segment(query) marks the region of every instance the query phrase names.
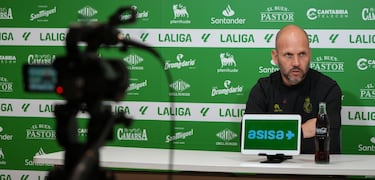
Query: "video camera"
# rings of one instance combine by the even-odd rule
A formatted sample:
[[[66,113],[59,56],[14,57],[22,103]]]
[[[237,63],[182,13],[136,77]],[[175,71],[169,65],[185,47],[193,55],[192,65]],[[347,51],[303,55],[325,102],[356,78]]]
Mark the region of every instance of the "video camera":
[[[120,31],[116,29],[116,26],[135,22],[137,12],[132,7],[122,7],[117,10],[109,19],[108,23],[78,24],[70,26],[69,30],[66,37],[66,55],[57,57],[51,66],[45,65],[24,65],[23,69],[24,85],[25,90],[31,92],[56,92],[65,99],[65,103],[55,105],[56,129],[56,138],[58,142],[65,150],[64,168],[51,170],[47,178],[51,180],[62,179],[106,179],[107,175],[103,171],[99,169],[99,148],[104,144],[105,140],[112,139],[113,134],[112,130],[115,123],[122,123],[126,126],[130,126],[131,120],[122,113],[113,114],[110,105],[104,105],[103,101],[121,101],[126,94],[126,90],[129,85],[129,72],[124,61],[117,59],[103,59],[98,56],[97,51],[100,47],[104,47],[115,46],[121,43],[120,51],[125,51],[131,46],[147,50],[160,59],[160,55],[150,47],[137,42],[125,39]],[[78,137],[76,116],[79,110],[89,113],[90,117],[88,125],[87,143],[78,142]],[[80,46],[80,43],[87,43],[86,47]],[[130,17],[125,19],[122,17]]]

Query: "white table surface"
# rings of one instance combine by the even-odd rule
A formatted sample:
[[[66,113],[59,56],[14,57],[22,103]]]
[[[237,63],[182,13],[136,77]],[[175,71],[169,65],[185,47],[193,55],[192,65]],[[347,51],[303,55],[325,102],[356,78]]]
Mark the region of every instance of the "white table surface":
[[[241,173],[277,174],[312,175],[348,175],[371,176],[375,176],[375,155],[330,155],[330,164],[314,164],[314,155],[298,155],[281,163],[259,163],[267,158],[265,156],[247,155],[243,155],[239,152],[202,151],[190,150],[173,150],[173,170],[180,171],[215,172]],[[117,147],[101,147],[100,158],[100,167],[141,169],[164,170],[169,170],[171,166],[169,165],[171,151],[167,149],[139,148]],[[34,157],[34,162],[58,165],[63,165],[64,153],[65,152],[62,151]]]

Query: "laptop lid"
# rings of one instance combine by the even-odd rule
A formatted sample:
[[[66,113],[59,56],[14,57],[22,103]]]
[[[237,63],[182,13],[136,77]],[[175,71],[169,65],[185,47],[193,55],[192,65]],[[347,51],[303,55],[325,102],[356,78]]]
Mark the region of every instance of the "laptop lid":
[[[246,154],[260,154],[273,155],[277,154],[292,155],[300,155],[301,124],[301,116],[296,114],[244,114],[242,121],[241,138],[241,153]]]

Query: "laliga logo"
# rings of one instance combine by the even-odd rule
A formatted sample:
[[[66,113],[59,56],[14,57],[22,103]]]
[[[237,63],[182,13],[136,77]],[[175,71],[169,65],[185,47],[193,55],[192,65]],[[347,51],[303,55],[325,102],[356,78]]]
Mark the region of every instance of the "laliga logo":
[[[282,130],[249,130],[247,135],[248,139],[253,140],[284,140],[286,137],[286,140],[290,140],[295,137],[295,134],[290,130],[286,130],[285,132]]]

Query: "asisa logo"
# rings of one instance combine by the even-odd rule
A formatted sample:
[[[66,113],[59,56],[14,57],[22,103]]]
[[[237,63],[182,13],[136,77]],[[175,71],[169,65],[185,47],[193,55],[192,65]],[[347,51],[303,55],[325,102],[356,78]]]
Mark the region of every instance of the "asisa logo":
[[[233,94],[242,95],[243,91],[243,86],[240,85],[234,86],[231,85],[232,82],[229,80],[225,80],[223,84],[224,84],[224,88],[221,89],[217,87],[213,87],[212,89],[211,96],[226,95]]]
[[[217,73],[227,72],[231,73],[236,72],[238,72],[237,65],[237,63],[234,57],[234,55],[228,52],[223,52],[225,53],[220,53],[219,58],[220,56],[220,61],[221,65],[219,69],[217,69]]]
[[[170,20],[170,24],[189,24],[192,22],[189,19],[189,13],[187,7],[182,4],[175,4],[172,6],[173,14],[173,20]]]

